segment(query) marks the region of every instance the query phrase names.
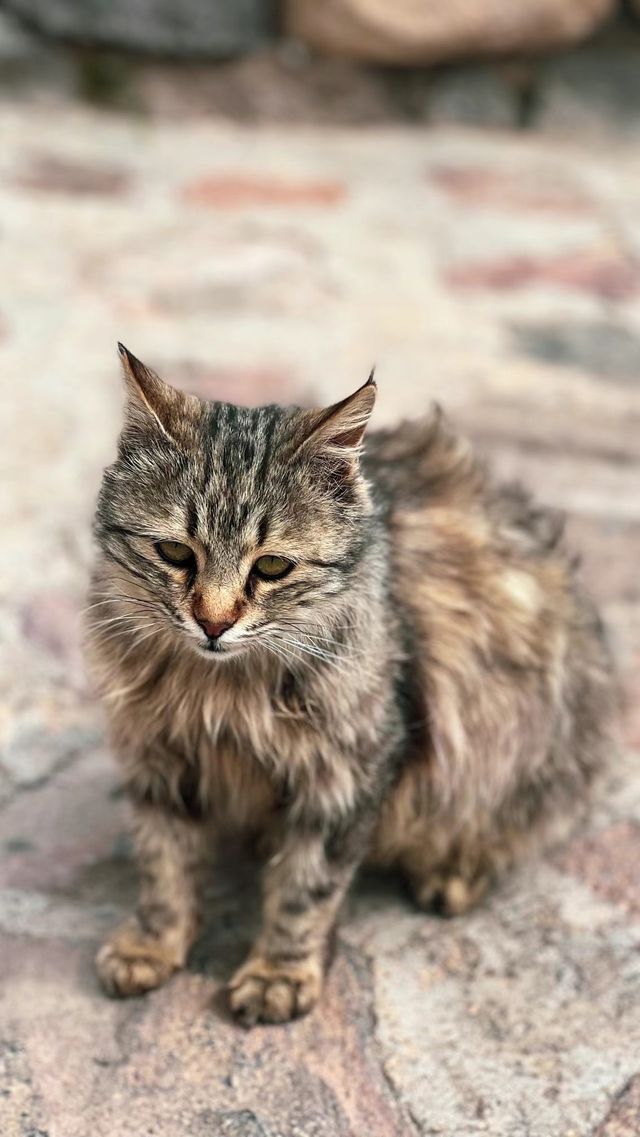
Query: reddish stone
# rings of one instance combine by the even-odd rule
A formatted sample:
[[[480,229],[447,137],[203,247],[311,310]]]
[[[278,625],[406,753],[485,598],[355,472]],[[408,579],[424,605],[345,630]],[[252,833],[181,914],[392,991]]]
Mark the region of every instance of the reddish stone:
[[[294,403],[305,406],[315,405],[309,388],[299,384],[291,374],[267,367],[234,368],[230,367],[207,367],[194,362],[185,362],[160,368],[160,374],[166,374],[175,386],[206,399],[234,402],[241,405],[260,405],[275,402],[286,404]]]
[[[216,209],[230,209],[266,206],[333,206],[342,202],[347,194],[343,183],[330,180],[304,181],[290,181],[267,175],[211,174],[189,183],[182,189],[182,199],[189,203]]]
[[[586,882],[597,895],[610,902],[621,905],[633,916],[640,917],[640,876],[637,871],[640,860],[640,826],[631,820],[619,822],[595,834],[577,839],[554,860],[558,867]]]
[[[40,191],[62,193],[74,195],[120,195],[130,186],[130,173],[122,167],[101,164],[96,165],[65,159],[53,155],[41,154],[33,157],[28,166],[14,179],[19,186]]]
[[[615,1098],[613,1106],[605,1118],[593,1133],[593,1137],[636,1137],[640,1131],[640,1075],[636,1075],[627,1084],[619,1095]]]
[[[480,167],[455,167],[443,166],[429,171],[428,177],[451,197],[464,203],[527,211],[556,212],[571,214],[590,212],[594,206],[591,200],[575,186],[560,182],[546,181],[533,170],[525,174],[499,171]]]
[[[186,1126],[189,1132],[225,1133],[212,1125],[217,1111],[254,1110],[256,1123],[268,1134],[312,1134],[319,1137],[408,1137],[416,1131],[401,1104],[394,1099],[382,1067],[368,1004],[370,997],[361,960],[354,967],[344,955],[339,955],[330,974],[321,1005],[309,1016],[286,1027],[243,1032],[219,1012],[225,998],[213,999],[217,1009],[209,1010],[207,1004],[213,993],[211,980],[192,975],[181,975],[145,1005],[127,1061],[112,1073],[125,1095],[142,1083],[153,1101],[162,1093],[178,1098],[184,1111],[188,1094],[206,1096],[209,1127]],[[198,1109],[197,1096],[191,1108]]]
[[[130,1137],[131,1133],[168,1137],[183,1133],[195,1137],[304,1137],[410,1137],[418,1132],[409,1115],[393,1094],[382,1065],[361,980],[344,960],[339,960],[329,980],[323,1005],[308,1018],[284,1027],[245,1032],[208,1007],[216,986],[211,979],[184,972],[147,999],[113,1002],[100,993],[91,968],[94,945],[69,938],[4,935],[0,939],[3,974],[3,1038],[26,1055],[24,1063],[10,1062],[8,1088],[14,1096],[27,1073],[23,1125],[2,1126],[2,1135],[33,1133],[36,1117],[42,1133],[100,1137]],[[12,1099],[9,1119],[20,1117]],[[6,1104],[0,1097],[0,1118]]]
[[[513,256],[494,261],[479,262],[458,266],[446,273],[445,280],[456,288],[469,289],[489,289],[503,291],[539,285],[556,286],[588,293],[605,299],[623,301],[635,297],[640,290],[640,267],[632,258],[613,251],[584,250],[543,258],[525,255]]]

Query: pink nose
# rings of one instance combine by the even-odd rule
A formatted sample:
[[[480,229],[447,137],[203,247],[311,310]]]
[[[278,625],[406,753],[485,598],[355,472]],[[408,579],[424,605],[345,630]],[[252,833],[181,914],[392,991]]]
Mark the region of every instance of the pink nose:
[[[196,617],[198,623],[209,639],[217,639],[235,624],[235,620],[220,622],[213,622]]]

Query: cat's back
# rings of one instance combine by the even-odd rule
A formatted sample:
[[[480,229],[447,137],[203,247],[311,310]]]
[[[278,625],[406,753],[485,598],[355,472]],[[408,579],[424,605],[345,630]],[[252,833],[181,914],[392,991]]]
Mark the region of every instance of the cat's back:
[[[391,533],[395,551],[423,552],[426,530],[431,534],[430,543],[439,533],[449,546],[451,559],[483,549],[526,557],[562,556],[559,550],[563,527],[563,516],[559,511],[540,505],[519,483],[499,484],[493,480],[485,462],[475,452],[470,442],[454,430],[438,406],[434,405],[428,414],[414,421],[404,421],[394,427],[369,433],[363,464],[383,518]]]
[[[366,437],[363,467],[366,476],[374,488],[376,496],[386,512],[398,508],[421,508],[428,500],[431,505],[459,502],[470,499],[480,490],[485,480],[484,470],[473,454],[468,442],[452,430],[438,405],[434,405],[427,414],[415,420],[405,420],[392,427],[370,432]]]
[[[575,579],[574,562],[562,539],[563,519],[557,512],[538,505],[521,486],[496,484],[468,441],[454,431],[436,406],[425,418],[371,435],[364,464],[387,533],[391,597],[404,614],[414,642],[421,645],[416,660],[420,669],[437,656],[447,668],[466,676],[481,661],[489,667],[548,668],[574,628],[583,623],[586,605]]]

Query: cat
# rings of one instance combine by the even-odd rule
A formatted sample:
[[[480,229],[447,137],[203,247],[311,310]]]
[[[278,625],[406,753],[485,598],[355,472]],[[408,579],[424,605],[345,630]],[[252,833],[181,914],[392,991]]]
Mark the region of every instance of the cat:
[[[97,955],[97,972],[107,992],[126,997],[158,987],[183,965],[198,929],[201,879],[220,844],[238,831],[266,842],[261,930],[251,953],[229,983],[230,1011],[243,1024],[287,1021],[312,1009],[322,992],[332,928],[355,871],[363,861],[400,867],[420,907],[458,915],[480,899],[491,880],[583,803],[609,755],[614,689],[601,623],[577,580],[575,562],[564,549],[561,520],[517,487],[498,487],[435,407],[420,420],[364,436],[377,391],[372,377],[351,396],[323,410],[272,406],[251,409],[205,401],[173,389],[120,345],[128,401],[116,459],[105,471],[95,521],[97,552],[87,619],[87,650],[132,808],[141,890],[136,914],[109,937]]]

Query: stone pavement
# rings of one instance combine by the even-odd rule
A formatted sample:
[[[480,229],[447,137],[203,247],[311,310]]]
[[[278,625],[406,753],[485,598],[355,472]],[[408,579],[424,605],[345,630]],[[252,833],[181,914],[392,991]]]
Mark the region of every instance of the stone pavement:
[[[152,122],[73,107],[0,104],[0,355],[4,515],[0,570],[2,610],[0,985],[0,1132],[3,1137],[473,1137],[630,1137],[640,1130],[640,805],[640,542],[640,156],[613,142],[589,148],[528,135],[399,129],[254,128],[199,120]],[[513,875],[474,914],[451,923],[417,914],[392,879],[364,878],[349,899],[325,1002],[309,1019],[289,1026],[244,1033],[226,1017],[221,987],[248,945],[255,894],[246,866],[224,868],[212,889],[209,925],[186,972],[147,999],[119,1004],[100,995],[91,966],[96,944],[133,901],[134,875],[125,834],[127,816],[79,658],[78,625],[90,554],[89,523],[101,468],[113,451],[121,399],[114,346],[118,338],[168,376],[203,394],[247,400],[336,399],[359,384],[376,361],[380,392],[378,423],[421,412],[434,396],[443,402],[505,477],[522,476],[547,502],[569,510],[571,530],[610,630],[628,700],[612,787],[571,843]]]

